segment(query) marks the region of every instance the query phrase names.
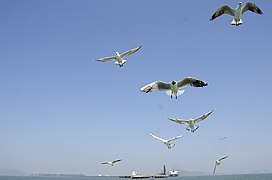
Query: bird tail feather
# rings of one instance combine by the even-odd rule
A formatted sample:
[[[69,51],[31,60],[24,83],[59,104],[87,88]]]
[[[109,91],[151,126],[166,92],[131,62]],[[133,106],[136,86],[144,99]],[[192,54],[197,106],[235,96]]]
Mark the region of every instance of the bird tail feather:
[[[173,92],[170,90],[166,90],[168,91],[165,91],[167,95],[172,96],[170,95],[174,96],[176,95],[171,93]],[[182,95],[185,91],[186,90],[178,90],[177,95],[178,96]]]
[[[243,22],[241,18],[239,21],[236,21],[234,18],[231,23],[231,25],[235,25],[238,26],[242,24],[243,24]]]
[[[186,90],[180,90],[177,92],[177,96],[178,96],[182,95],[185,91]]]

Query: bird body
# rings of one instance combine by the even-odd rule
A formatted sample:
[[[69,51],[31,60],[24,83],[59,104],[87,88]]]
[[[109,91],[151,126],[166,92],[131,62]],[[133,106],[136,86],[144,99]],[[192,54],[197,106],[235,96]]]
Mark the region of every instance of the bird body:
[[[170,120],[177,123],[182,124],[186,124],[189,126],[185,129],[192,132],[195,132],[199,127],[199,126],[195,124],[207,118],[214,110],[211,111],[205,114],[194,119],[190,118],[189,120],[184,120],[173,118],[167,118]]]
[[[249,10],[255,13],[259,14],[263,14],[263,13],[259,7],[253,3],[252,2],[248,2],[244,5],[246,6],[242,6],[242,2],[239,2],[238,7],[237,5],[236,9],[233,9],[227,5],[225,5],[221,7],[214,13],[210,19],[211,21],[220,16],[223,14],[227,14],[231,16],[233,16],[233,21],[232,19],[231,25],[235,25],[238,26],[242,24],[243,22],[241,18],[243,14]]]
[[[186,77],[179,81],[176,81],[174,80],[169,83],[168,83],[161,81],[156,81],[149,84],[141,88],[140,91],[147,93],[152,92],[159,90],[164,91],[172,98],[174,95],[176,98],[180,95],[183,94],[185,90],[181,90],[183,87],[188,86],[199,87],[203,87],[208,85],[207,83],[201,80],[191,77]]]
[[[125,64],[127,60],[122,59],[122,58],[119,52],[116,52],[115,58],[116,60],[115,64],[120,66],[120,67],[124,65]]]
[[[129,50],[122,54],[121,54],[118,52],[115,53],[115,56],[107,57],[96,60],[99,62],[104,62],[115,61],[113,60],[117,61],[115,63],[117,66],[118,64],[120,68],[121,67],[128,61],[123,59],[124,58],[138,51],[141,47],[140,45],[139,47]]]

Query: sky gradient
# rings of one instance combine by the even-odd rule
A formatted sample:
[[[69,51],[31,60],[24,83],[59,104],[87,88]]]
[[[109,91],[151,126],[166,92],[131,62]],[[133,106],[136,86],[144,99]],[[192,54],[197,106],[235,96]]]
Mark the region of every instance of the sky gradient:
[[[227,4],[235,9],[239,1],[181,1],[177,0],[169,1],[145,0],[134,1],[78,0],[38,1],[0,0],[0,86],[0,168],[10,168],[19,169],[27,173],[82,173],[87,175],[108,174],[112,175],[129,174],[133,171],[144,173],[159,173],[164,163],[169,170],[173,168],[208,172],[212,172],[215,159],[225,155],[230,155],[217,169],[217,173],[237,173],[272,172],[271,115],[272,100],[271,41],[272,1],[253,1],[264,11],[263,16],[248,12],[243,17],[244,24],[238,27],[230,26],[231,16],[223,15],[213,21],[208,21],[212,14],[220,7]],[[188,75],[208,82],[209,86],[202,88],[186,87],[184,94],[177,99],[172,99],[163,92],[158,92],[147,94],[140,92],[140,87],[157,80],[167,81],[179,80]],[[214,113],[205,120],[199,123],[200,127],[195,133],[187,133],[186,127],[169,121],[166,117],[175,117],[185,119],[197,117],[215,108]],[[113,55],[117,51],[121,53],[141,45],[141,50],[127,58],[127,63],[121,68],[112,62],[100,63],[94,60]],[[149,136],[150,131],[164,139],[179,135],[186,135],[175,142],[176,146],[169,151],[165,145]],[[114,167],[101,165],[102,162],[118,158],[124,160]],[[219,137],[228,137],[223,141],[219,141]]]

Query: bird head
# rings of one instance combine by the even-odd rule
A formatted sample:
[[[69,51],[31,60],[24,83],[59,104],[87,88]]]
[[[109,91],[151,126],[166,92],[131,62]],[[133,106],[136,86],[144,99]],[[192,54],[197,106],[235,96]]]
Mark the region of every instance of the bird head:
[[[242,2],[239,2],[239,5],[242,5]]]
[[[171,85],[175,85],[177,83],[174,79],[171,83],[173,84]]]

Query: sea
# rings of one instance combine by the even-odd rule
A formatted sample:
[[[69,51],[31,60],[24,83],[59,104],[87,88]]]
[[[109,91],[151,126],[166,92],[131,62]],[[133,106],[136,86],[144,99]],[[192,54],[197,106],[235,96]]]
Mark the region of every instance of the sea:
[[[154,179],[159,179],[164,180],[162,179],[169,180],[272,180],[272,174],[240,174],[238,175],[222,175],[202,176],[181,176],[177,177],[159,178],[148,178],[149,180]],[[128,179],[111,176],[107,177],[103,176],[79,176],[81,177],[71,176],[60,177],[48,176],[49,177],[43,176],[0,176],[0,180],[127,180],[131,178],[128,178]]]

